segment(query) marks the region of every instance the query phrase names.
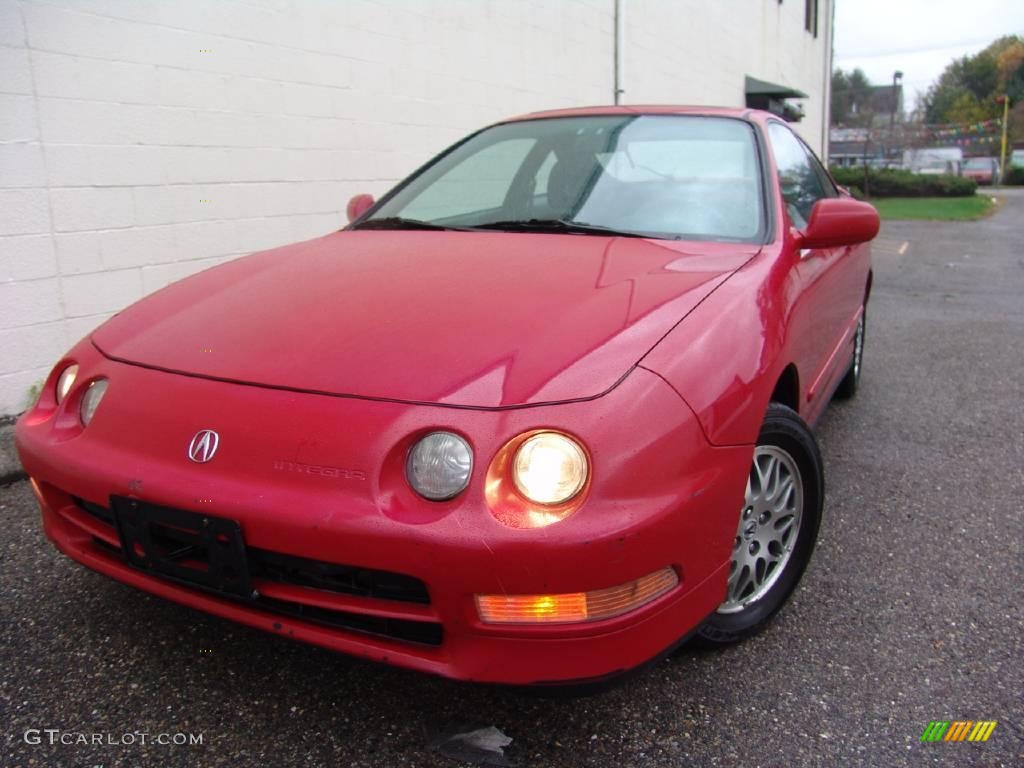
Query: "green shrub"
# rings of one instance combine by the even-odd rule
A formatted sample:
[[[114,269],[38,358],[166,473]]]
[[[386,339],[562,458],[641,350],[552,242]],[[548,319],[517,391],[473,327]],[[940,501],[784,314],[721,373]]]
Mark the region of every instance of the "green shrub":
[[[869,169],[867,173],[867,189],[865,189],[865,170],[861,167],[844,168],[834,167],[830,170],[837,183],[849,188],[855,196],[882,197],[967,197],[975,194],[978,185],[973,181],[963,177],[947,175],[924,175],[901,169]]]
[[[1010,185],[1024,185],[1024,167],[1014,166],[1008,169],[1002,182],[1003,184]]]

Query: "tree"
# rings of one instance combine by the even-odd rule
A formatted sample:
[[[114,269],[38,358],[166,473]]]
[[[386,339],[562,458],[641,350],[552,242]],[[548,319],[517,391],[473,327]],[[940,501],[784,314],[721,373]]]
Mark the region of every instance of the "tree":
[[[831,85],[831,121],[833,125],[856,127],[863,127],[871,125],[873,114],[872,94],[873,87],[862,70],[858,68],[848,74],[839,68],[833,71]]]
[[[1006,46],[997,56],[997,68],[1000,81],[1004,86],[1004,92],[1009,95],[1014,104],[1018,104],[1024,101],[1024,39],[1017,38],[1014,42]]]
[[[998,39],[974,56],[966,56],[952,61],[923,97],[925,121],[932,124],[953,123],[972,123],[1002,117],[1002,106],[996,102],[996,96],[1008,94],[1013,105],[1020,104],[1024,97],[1024,38],[1017,35],[1009,35]],[[1019,110],[1013,109],[1009,123],[1011,137],[1018,140],[1024,139],[1024,121]]]

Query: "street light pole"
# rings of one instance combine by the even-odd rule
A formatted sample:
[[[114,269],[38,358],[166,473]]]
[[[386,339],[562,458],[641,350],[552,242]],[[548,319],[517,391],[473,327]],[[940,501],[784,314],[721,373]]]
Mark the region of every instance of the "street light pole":
[[[893,75],[892,98],[890,121],[890,133],[889,131],[887,154],[893,155],[896,143],[895,134],[895,128],[896,114],[899,103],[898,93],[899,83],[901,82],[903,75],[902,71],[896,70]],[[888,166],[888,158],[885,165]]]
[[[902,71],[895,71],[893,77],[891,115],[890,126],[890,130],[893,131],[895,127],[896,114],[898,106],[898,93],[897,89],[900,81],[902,80],[903,75]]]
[[[1002,131],[1000,165],[1000,178],[1001,182],[1005,178],[1006,170],[1007,135],[1008,121],[1008,112],[1010,103],[1010,99],[1008,95],[1003,95],[997,98],[997,102],[1001,101],[1003,105]]]

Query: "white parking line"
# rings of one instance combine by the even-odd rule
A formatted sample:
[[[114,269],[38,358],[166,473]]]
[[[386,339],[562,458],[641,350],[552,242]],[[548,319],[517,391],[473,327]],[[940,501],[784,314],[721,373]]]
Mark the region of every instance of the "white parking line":
[[[897,251],[898,255],[904,255],[909,247],[909,241],[904,241]]]

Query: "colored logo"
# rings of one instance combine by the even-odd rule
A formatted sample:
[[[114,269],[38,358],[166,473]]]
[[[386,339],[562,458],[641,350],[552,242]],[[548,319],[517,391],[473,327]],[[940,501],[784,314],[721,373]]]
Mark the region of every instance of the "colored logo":
[[[202,430],[194,436],[188,448],[188,456],[193,462],[200,463],[205,463],[210,461],[214,456],[219,445],[219,436],[214,430]]]
[[[983,742],[988,740],[997,724],[997,721],[933,721],[928,724],[920,738],[921,742],[954,741],[962,741]]]

